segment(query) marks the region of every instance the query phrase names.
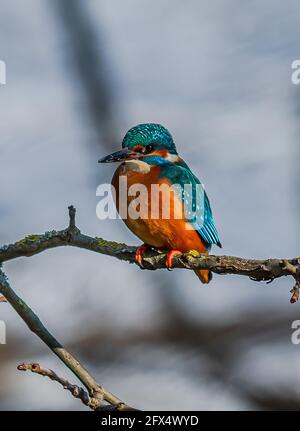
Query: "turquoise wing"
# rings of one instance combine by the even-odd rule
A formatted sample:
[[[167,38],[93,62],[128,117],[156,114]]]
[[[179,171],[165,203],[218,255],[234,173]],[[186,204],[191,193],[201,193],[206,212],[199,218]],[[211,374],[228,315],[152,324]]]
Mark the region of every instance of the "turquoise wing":
[[[215,244],[222,247],[214,221],[209,200],[203,186],[199,180],[192,172],[186,164],[177,165],[172,163],[168,163],[161,166],[161,177],[167,177],[174,186],[176,191],[184,202],[185,213],[188,221],[191,225],[198,233],[208,246]]]

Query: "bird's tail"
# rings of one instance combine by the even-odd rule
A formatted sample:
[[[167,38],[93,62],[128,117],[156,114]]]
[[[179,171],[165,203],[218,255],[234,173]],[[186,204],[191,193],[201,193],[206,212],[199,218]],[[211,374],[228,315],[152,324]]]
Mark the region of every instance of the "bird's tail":
[[[195,273],[202,283],[206,284],[210,282],[212,278],[212,272],[208,270],[194,270]]]

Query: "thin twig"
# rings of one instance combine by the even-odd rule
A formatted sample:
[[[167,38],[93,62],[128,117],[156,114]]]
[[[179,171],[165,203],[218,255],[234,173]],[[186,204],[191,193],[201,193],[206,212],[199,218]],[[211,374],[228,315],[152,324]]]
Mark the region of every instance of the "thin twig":
[[[53,370],[45,368],[41,366],[37,363],[33,363],[27,364],[24,363],[17,366],[17,369],[21,371],[25,371],[29,370],[34,373],[47,377],[54,381],[58,382],[61,386],[72,394],[76,398],[81,399],[82,403],[94,410],[100,407],[101,401],[97,398],[90,397],[88,392],[83,388],[76,385],[72,384],[64,378],[57,375]]]

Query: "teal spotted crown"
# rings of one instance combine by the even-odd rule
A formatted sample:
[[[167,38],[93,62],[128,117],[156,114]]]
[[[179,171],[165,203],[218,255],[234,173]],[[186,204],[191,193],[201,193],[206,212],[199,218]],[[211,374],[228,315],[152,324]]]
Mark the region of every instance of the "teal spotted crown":
[[[166,149],[169,153],[173,154],[177,154],[177,152],[172,136],[168,130],[160,124],[152,123],[148,123],[144,124],[140,124],[130,129],[126,134],[124,138],[122,143],[122,147],[131,149],[137,145],[143,145],[141,146],[152,145],[155,147],[155,150],[159,150]]]

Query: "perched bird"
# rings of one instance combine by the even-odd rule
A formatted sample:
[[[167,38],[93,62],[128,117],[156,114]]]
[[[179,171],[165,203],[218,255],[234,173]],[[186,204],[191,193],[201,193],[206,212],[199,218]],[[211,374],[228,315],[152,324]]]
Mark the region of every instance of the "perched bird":
[[[167,251],[166,267],[171,268],[174,255],[178,253],[188,252],[192,250],[204,254],[208,254],[212,244],[221,245],[214,222],[208,197],[200,182],[187,165],[178,155],[173,139],[169,131],[161,125],[152,123],[136,125],[126,133],[122,143],[122,149],[99,160],[99,163],[122,162],[116,170],[112,179],[112,184],[115,189],[115,203],[119,213],[130,230],[145,243],[137,249],[136,260],[141,266],[143,254],[149,247],[159,250]],[[139,203],[140,217],[133,217],[128,210],[135,196],[131,193],[127,193],[125,203],[120,200],[120,177],[126,178],[127,192],[132,186],[143,185],[148,193],[144,200]],[[153,207],[153,185],[161,186],[166,184],[169,188],[176,185],[181,187],[174,189],[167,200],[160,192],[158,198],[158,211],[155,217],[151,216]],[[203,283],[207,283],[213,278],[209,270],[195,270],[196,274]],[[163,217],[163,211],[168,204],[171,208],[170,215]],[[202,195],[199,203],[196,193]],[[186,191],[185,186],[191,186],[190,190]]]

